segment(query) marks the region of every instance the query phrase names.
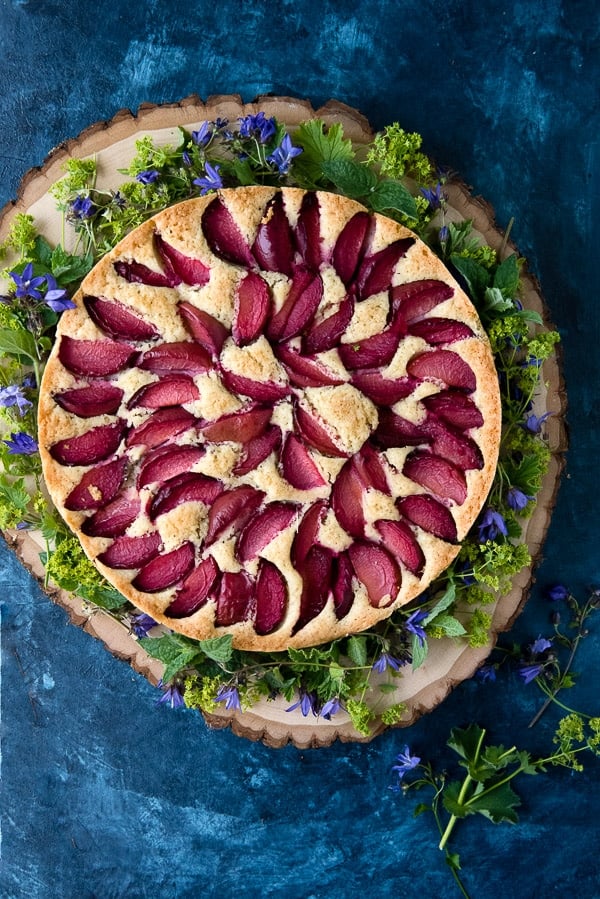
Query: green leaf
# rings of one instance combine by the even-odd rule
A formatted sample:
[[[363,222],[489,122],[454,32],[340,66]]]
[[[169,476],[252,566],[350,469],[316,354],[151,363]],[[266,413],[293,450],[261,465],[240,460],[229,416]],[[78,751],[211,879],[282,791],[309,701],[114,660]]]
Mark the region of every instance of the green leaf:
[[[507,822],[516,824],[519,818],[514,809],[521,805],[521,800],[507,781],[491,786],[487,785],[485,789],[468,800],[468,808],[486,817],[495,823]]]
[[[52,248],[48,241],[43,236],[37,235],[35,242],[35,255],[40,264],[50,270],[52,254]]]
[[[484,292],[483,300],[485,310],[489,313],[496,315],[500,315],[514,311],[514,304],[513,300],[505,296],[503,292],[497,287],[487,287]]]
[[[442,629],[445,635],[449,637],[458,637],[465,634],[466,630],[460,621],[452,615],[438,615],[435,620],[435,627]]]
[[[91,253],[81,256],[71,254],[66,252],[61,245],[57,245],[52,252],[50,260],[52,274],[56,279],[59,284],[65,285],[82,279],[91,269],[93,265],[93,257]]]
[[[26,364],[37,360],[36,342],[34,336],[28,331],[23,328],[13,330],[11,329],[4,329],[0,330],[0,353],[11,356]]]
[[[460,799],[460,795],[462,787],[462,783],[458,781],[452,781],[444,789],[442,797],[443,806],[449,813],[457,818],[463,818],[470,814],[475,813],[475,810],[464,804]]]
[[[458,853],[452,853],[446,850],[445,857],[446,862],[452,871],[457,871],[461,870],[460,857]]]
[[[485,733],[485,730],[473,723],[464,729],[458,728],[452,728],[447,744],[452,749],[462,758],[469,763],[473,763],[477,761]]]
[[[79,584],[75,588],[75,592],[84,599],[96,605],[108,610],[115,610],[121,608],[126,602],[125,598],[117,589],[110,587],[107,583],[106,587],[94,586],[96,587],[85,587]]]
[[[519,284],[519,269],[518,258],[516,254],[512,254],[501,262],[496,269],[493,281],[493,287],[498,289],[504,294],[509,297],[515,297]]]
[[[490,282],[490,274],[484,267],[470,258],[457,255],[452,255],[450,258],[451,263],[465,280],[472,298],[476,300],[482,299],[485,291]]]
[[[302,123],[294,133],[293,140],[295,145],[303,148],[303,153],[294,160],[294,177],[303,180],[314,186],[323,183],[323,164],[331,161],[350,160],[354,159],[354,152],[351,141],[343,138],[343,127],[339,123],[327,127],[322,120],[316,119]]]
[[[232,635],[228,634],[219,637],[207,639],[198,642],[198,646],[207,658],[221,664],[225,664],[230,661],[233,653]]]
[[[369,196],[368,200],[370,205],[374,211],[383,213],[396,212],[402,213],[412,219],[417,219],[418,215],[416,203],[414,198],[407,188],[400,182],[389,180],[385,180],[378,183]]]
[[[424,803],[420,803],[415,806],[413,813],[413,817],[415,818],[419,816],[425,812],[431,810],[431,808],[428,804]]]
[[[155,638],[142,638],[138,643],[153,657],[164,663],[165,669],[163,676],[163,683],[169,683],[179,671],[191,664],[194,659],[201,655],[198,645],[177,634],[170,634]]]
[[[322,163],[322,171],[341,193],[348,197],[356,199],[363,198],[373,190],[377,183],[377,177],[373,171],[365,165],[348,159],[338,159]]]
[[[358,667],[365,667],[367,664],[367,657],[366,636],[350,636],[347,642],[347,653],[352,662]]]
[[[424,623],[427,624],[436,619],[439,614],[454,603],[456,596],[456,587],[453,581],[451,582],[439,600],[434,605],[426,618]]]
[[[422,665],[426,658],[428,653],[428,644],[426,639],[423,643],[415,633],[412,636],[411,652],[412,658],[412,669],[417,670]]]

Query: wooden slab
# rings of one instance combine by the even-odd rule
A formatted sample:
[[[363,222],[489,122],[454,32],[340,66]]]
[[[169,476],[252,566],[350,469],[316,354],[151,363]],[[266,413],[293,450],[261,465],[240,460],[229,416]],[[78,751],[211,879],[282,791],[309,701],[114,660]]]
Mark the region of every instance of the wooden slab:
[[[211,96],[205,101],[194,95],[172,104],[158,106],[143,104],[136,114],[124,109],[108,122],[96,122],[77,137],[52,150],[43,165],[28,172],[23,178],[16,200],[6,205],[0,214],[0,241],[4,238],[17,211],[33,214],[39,230],[54,244],[61,239],[61,220],[48,189],[64,175],[63,167],[67,159],[97,156],[99,188],[114,188],[124,181],[118,170],[127,166],[135,151],[135,140],[149,133],[158,144],[177,144],[179,125],[191,130],[207,119],[226,118],[231,120],[263,110],[268,116],[274,115],[292,129],[305,119],[320,118],[329,123],[341,122],[345,134],[359,147],[373,138],[369,122],[360,112],[332,99],[316,111],[308,101],[282,97],[259,97],[252,103],[244,105],[238,95]],[[384,696],[386,705],[403,701],[408,709],[400,726],[407,726],[440,704],[454,686],[471,676],[488,656],[500,633],[509,629],[521,610],[529,591],[554,507],[567,442],[565,425],[566,397],[558,354],[545,363],[543,373],[544,387],[536,400],[535,413],[551,412],[545,426],[552,457],[534,513],[524,524],[524,539],[535,562],[516,577],[511,591],[486,609],[494,614],[488,646],[472,649],[464,642],[448,638],[430,641],[429,657],[417,671],[404,673],[392,698]],[[386,728],[377,722],[369,739],[355,731],[346,712],[340,712],[331,720],[302,717],[300,711],[286,712],[289,703],[282,699],[262,701],[246,712],[225,711],[203,716],[212,728],[230,727],[235,734],[276,748],[291,743],[302,749],[329,745],[336,740],[366,742]],[[148,656],[126,626],[102,610],[94,609],[64,591],[44,587],[44,571],[38,555],[45,548],[38,532],[13,531],[4,533],[8,543],[54,601],[66,609],[72,622],[102,642],[109,652],[128,663],[155,685],[161,677],[162,665]],[[492,207],[481,198],[473,197],[461,181],[446,184],[450,215],[458,220],[471,219],[482,240],[501,253],[503,258],[517,251],[496,226]],[[548,329],[552,328],[539,286],[530,273],[522,272],[524,306],[541,313]]]

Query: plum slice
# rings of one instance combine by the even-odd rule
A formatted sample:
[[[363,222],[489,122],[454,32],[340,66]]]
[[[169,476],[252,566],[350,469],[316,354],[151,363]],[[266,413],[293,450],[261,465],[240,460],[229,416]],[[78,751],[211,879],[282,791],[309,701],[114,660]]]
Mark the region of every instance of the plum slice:
[[[251,271],[246,273],[239,283],[235,293],[232,335],[234,342],[239,346],[244,346],[256,340],[263,332],[271,309],[272,301],[270,287],[260,275]]]
[[[410,324],[408,328],[408,333],[423,339],[429,344],[433,346],[444,345],[460,341],[474,336],[474,333],[470,327],[464,323],[454,319],[438,317],[433,317]]]
[[[97,560],[108,567],[115,569],[136,569],[140,568],[152,560],[159,551],[162,545],[162,541],[158,531],[140,536],[118,536],[108,549],[98,555]]]
[[[306,559],[311,548],[318,542],[317,537],[320,526],[324,519],[328,508],[326,500],[319,500],[309,507],[305,513],[299,525],[292,544],[291,553],[291,558],[294,566],[299,570]]]
[[[87,377],[106,377],[122,370],[131,364],[137,354],[133,347],[126,344],[108,339],[94,340],[81,340],[62,335],[58,353],[60,361],[65,368],[75,374]]]
[[[248,522],[240,534],[236,543],[236,556],[241,563],[245,564],[258,556],[260,552],[291,524],[298,513],[298,506],[294,503],[275,501],[266,505],[264,509]]]
[[[296,634],[322,612],[326,605],[330,592],[333,556],[331,550],[318,546],[313,546],[298,570],[302,577],[303,585],[300,602],[300,611],[299,616],[292,630],[292,634]]]
[[[57,404],[68,412],[81,418],[89,418],[102,415],[111,415],[117,413],[123,397],[123,390],[113,384],[100,382],[81,387],[70,389],[54,395],[54,399]]]
[[[212,360],[205,348],[195,341],[177,341],[175,342],[163,343],[144,352],[138,361],[138,367],[156,374],[183,373],[194,375],[206,372],[212,368]]]
[[[364,496],[366,489],[365,484],[355,464],[354,459],[350,459],[344,465],[340,471],[332,488],[331,497],[332,508],[341,527],[351,536],[357,538],[364,536],[366,523],[363,507]]]
[[[181,301],[176,307],[188,332],[210,355],[216,358],[220,353],[224,342],[228,336],[228,331],[222,323],[209,313],[186,301]]]
[[[304,194],[294,233],[296,246],[305,264],[310,268],[316,271],[327,260],[323,245],[320,226],[320,207],[317,194],[311,191]]]
[[[323,486],[327,483],[304,444],[297,436],[290,432],[285,439],[281,455],[282,472],[285,479],[294,487],[301,490],[308,490]]]
[[[379,519],[373,525],[380,535],[385,546],[408,570],[417,576],[422,574],[425,564],[425,555],[412,529],[406,521],[398,520]]]
[[[257,634],[264,636],[273,632],[280,626],[286,612],[288,599],[288,591],[286,581],[279,569],[272,563],[265,559],[261,559],[256,584],[256,614],[254,626]]]
[[[424,424],[417,424],[395,413],[390,409],[380,409],[378,426],[373,435],[373,440],[384,448],[415,446],[429,444],[432,439],[430,432],[425,430]]]
[[[332,264],[337,274],[347,288],[351,285],[359,269],[367,247],[371,239],[373,226],[372,217],[366,211],[359,211],[346,224],[337,238],[333,251]]]
[[[123,304],[115,300],[87,295],[83,300],[90,317],[98,327],[110,337],[118,340],[145,341],[155,340],[161,335],[153,324],[144,320],[134,313]]]
[[[358,298],[362,300],[390,288],[395,267],[399,261],[414,244],[414,238],[410,237],[396,240],[373,255],[364,257],[356,277],[356,285]]]
[[[407,363],[407,373],[419,379],[440,381],[447,386],[461,389],[469,393],[474,391],[477,387],[475,374],[467,362],[460,356],[451,350],[436,348],[416,354]]]
[[[317,420],[314,416],[302,407],[299,403],[295,403],[294,408],[294,413],[297,429],[305,441],[324,455],[344,458],[348,456],[349,452],[338,446],[328,432],[324,425]]]
[[[467,496],[467,485],[464,472],[448,460],[433,453],[418,450],[412,452],[405,461],[403,469],[404,475],[441,498],[451,500],[459,505],[463,504]]]
[[[457,532],[455,522],[449,509],[438,500],[428,494],[412,494],[397,500],[396,506],[401,515],[424,530],[445,541],[451,543],[457,543]]]
[[[198,387],[190,376],[183,374],[173,374],[164,377],[159,380],[146,384],[137,390],[130,399],[127,405],[129,409],[137,408],[160,409],[166,407],[179,405],[196,401],[201,397]]]
[[[168,440],[180,434],[194,426],[196,422],[196,418],[184,408],[172,406],[159,409],[150,415],[145,421],[138,425],[129,432],[126,439],[126,447],[143,445],[150,449],[157,447]]]
[[[391,495],[391,491],[388,482],[386,468],[383,458],[377,449],[369,443],[365,443],[358,454],[353,457],[354,465],[365,487],[375,489],[387,495]]]
[[[412,394],[419,382],[417,379],[411,377],[385,378],[379,368],[365,368],[352,371],[351,383],[365,395],[378,405],[383,406],[390,406]]]
[[[74,487],[65,500],[64,505],[67,510],[76,511],[96,510],[110,502],[117,494],[125,478],[127,460],[124,456],[92,468],[84,474],[79,484]]]
[[[221,577],[216,602],[216,613],[215,622],[217,626],[230,626],[253,618],[256,611],[255,581],[245,570],[237,572],[224,572]]]
[[[168,552],[158,555],[142,567],[132,582],[132,586],[141,592],[150,593],[158,592],[173,586],[188,575],[194,564],[194,545],[188,540],[177,548]]]
[[[354,601],[354,587],[353,582],[354,570],[347,551],[346,550],[334,557],[331,584],[331,590],[333,598],[334,608],[335,613],[338,620],[342,619],[349,613]]]
[[[357,578],[365,586],[369,602],[374,608],[384,608],[392,604],[396,598],[401,585],[401,571],[394,557],[383,547],[369,541],[356,541],[347,549],[351,563]]]
[[[373,367],[385,366],[392,360],[398,348],[402,334],[397,321],[379,333],[351,343],[341,343],[338,349],[342,362],[349,371]]]
[[[117,537],[123,535],[127,529],[136,519],[141,509],[141,504],[139,496],[131,490],[126,490],[99,509],[82,523],[81,529],[84,534],[94,537]]]
[[[202,286],[209,282],[210,275],[210,268],[203,263],[199,259],[187,256],[166,242],[159,232],[154,231],[154,244],[167,270],[173,277],[190,286]]]
[[[188,502],[201,502],[207,505],[212,503],[223,492],[224,488],[220,480],[197,473],[185,472],[170,479],[158,490],[151,503],[148,510],[149,518],[153,521],[161,515],[165,514],[182,504]]]
[[[291,383],[298,387],[323,386],[333,386],[343,384],[345,379],[329,368],[319,360],[313,357],[302,355],[287,344],[281,343],[275,349],[275,354],[284,367]]]
[[[275,451],[279,449],[282,437],[280,427],[273,425],[269,425],[265,431],[251,439],[244,445],[242,453],[232,472],[235,476],[242,476],[253,470]]]
[[[293,265],[294,252],[292,231],[284,209],[283,194],[278,190],[268,202],[261,222],[258,227],[252,248],[252,253],[262,271],[279,272],[291,278]]]
[[[170,618],[178,619],[188,617],[204,606],[218,587],[220,571],[212,556],[208,556],[200,562],[187,576],[177,591],[174,599],[166,609],[164,614]]]
[[[202,427],[202,433],[207,441],[213,443],[236,442],[245,444],[265,431],[271,417],[271,409],[261,406],[254,406],[247,409],[232,413],[228,413]]]
[[[457,390],[445,390],[424,398],[421,401],[427,410],[431,412],[447,424],[459,430],[467,430],[481,427],[485,421],[481,412],[470,396]]]
[[[248,397],[259,402],[275,402],[288,396],[290,392],[290,386],[287,382],[265,381],[259,381],[249,378],[226,369],[222,368],[221,373],[221,379],[229,391],[236,394]]]
[[[146,455],[139,469],[136,486],[140,489],[152,483],[161,483],[186,472],[190,472],[190,468],[204,456],[205,448],[201,446],[185,445],[169,445],[159,447]]]
[[[484,459],[480,448],[474,440],[463,433],[455,431],[438,420],[428,419],[424,426],[431,439],[431,451],[457,466],[464,471],[471,470],[481,470],[484,465]]]
[[[393,287],[389,294],[394,312],[399,311],[406,323],[410,324],[425,316],[434,308],[454,296],[454,288],[441,281],[433,279],[425,279],[406,283]]]
[[[97,427],[79,435],[61,440],[53,444],[49,449],[50,454],[54,460],[66,466],[92,465],[105,460],[115,453],[122,439],[126,425],[124,421],[118,420],[113,423]]]
[[[215,500],[210,508],[208,518],[208,527],[204,543],[207,546],[224,537],[228,532],[241,531],[262,504],[265,494],[248,485],[243,485],[224,492]]]
[[[351,321],[354,311],[354,298],[348,294],[341,302],[337,310],[332,314],[318,323],[313,323],[303,339],[303,351],[308,354],[314,354],[327,351],[337,346]]]
[[[201,226],[205,238],[211,251],[219,258],[230,263],[251,269],[255,267],[255,261],[245,240],[231,213],[220,197],[216,196],[209,204],[203,213]]]
[[[140,283],[148,286],[170,288],[177,286],[181,280],[170,267],[166,272],[157,271],[135,260],[120,260],[113,263],[113,266],[117,274],[129,283]]]
[[[271,340],[281,342],[289,339],[301,333],[313,319],[323,295],[323,283],[320,275],[305,266],[297,266],[294,271],[289,291],[282,307],[272,315],[267,324],[267,334]]]

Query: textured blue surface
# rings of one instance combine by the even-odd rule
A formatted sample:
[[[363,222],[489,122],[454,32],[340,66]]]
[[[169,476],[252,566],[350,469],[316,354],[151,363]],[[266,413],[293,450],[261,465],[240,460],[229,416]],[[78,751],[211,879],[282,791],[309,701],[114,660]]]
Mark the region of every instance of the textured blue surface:
[[[41,162],[51,147],[123,107],[176,100],[189,94],[240,93],[246,102],[266,92],[309,98],[316,106],[333,96],[367,113],[376,128],[395,120],[424,134],[426,149],[457,170],[495,207],[500,225],[515,217],[514,237],[541,283],[552,314],[563,336],[572,447],[538,582],[564,581],[577,591],[600,579],[597,455],[600,432],[598,393],[599,284],[595,226],[600,210],[600,162],[598,93],[600,46],[597,3],[551,0],[541,3],[408,0],[247,3],[240,0],[93,4],[87,0],[1,0],[0,5],[0,205],[13,197],[24,170]],[[465,683],[434,713],[406,732],[389,732],[368,746],[335,745],[322,751],[270,750],[222,732],[208,732],[197,714],[154,707],[155,689],[65,620],[2,544],[0,551],[2,635],[2,861],[0,895],[12,899],[87,899],[287,896],[291,899],[454,895],[429,819],[412,819],[413,802],[388,791],[389,767],[406,740],[421,757],[448,764],[443,745],[452,726],[478,720],[497,739],[546,754],[557,717],[551,712],[533,732],[525,727],[541,697],[511,677],[495,684]],[[598,766],[591,763],[582,775],[559,770],[521,782],[521,823],[513,828],[470,819],[461,826],[456,843],[472,897],[530,899],[540,896],[598,897]],[[597,660],[600,654],[600,625],[596,621],[577,662],[582,677],[571,701],[598,715]],[[515,629],[515,641],[548,632],[547,609],[537,589]]]

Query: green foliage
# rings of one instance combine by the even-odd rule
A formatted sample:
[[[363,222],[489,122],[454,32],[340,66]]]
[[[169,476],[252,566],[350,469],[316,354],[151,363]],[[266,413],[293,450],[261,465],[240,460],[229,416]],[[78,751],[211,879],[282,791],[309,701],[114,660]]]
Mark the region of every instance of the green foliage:
[[[46,576],[64,589],[80,596],[93,604],[112,611],[122,608],[126,603],[124,597],[116,590],[109,585],[85,554],[78,540],[74,536],[68,535],[59,540],[54,548],[45,559]]]
[[[328,126],[321,120],[315,119],[301,123],[294,133],[294,143],[303,149],[303,153],[294,160],[294,179],[298,185],[307,189],[313,189],[327,186],[329,179],[325,169],[327,165],[350,163],[354,160],[355,154],[351,141],[343,137],[343,128],[339,123]]]
[[[393,179],[400,179],[406,176],[413,178],[420,184],[427,184],[433,181],[435,176],[434,168],[428,157],[421,152],[422,138],[418,133],[410,133],[406,131],[396,122],[388,126],[376,135],[367,155],[367,162],[380,168],[381,174]]]

